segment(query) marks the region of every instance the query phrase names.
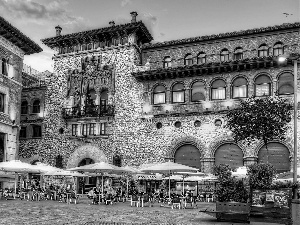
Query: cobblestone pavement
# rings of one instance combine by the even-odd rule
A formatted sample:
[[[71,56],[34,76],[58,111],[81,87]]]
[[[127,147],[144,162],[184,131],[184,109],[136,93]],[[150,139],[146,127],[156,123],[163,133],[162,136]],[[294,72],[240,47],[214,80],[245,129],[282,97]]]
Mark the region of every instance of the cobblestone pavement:
[[[107,224],[121,225],[134,224],[138,225],[143,224],[182,224],[189,225],[230,224],[235,224],[237,223],[225,222],[218,222],[212,217],[206,214],[199,212],[200,209],[214,209],[214,203],[198,203],[197,208],[179,209],[173,209],[166,207],[160,207],[159,203],[155,203],[153,207],[143,207],[145,208],[130,207],[130,202],[118,203],[111,205],[91,205],[88,199],[81,200],[79,204],[72,204],[60,203],[56,201],[26,201],[16,199],[18,200],[0,200],[0,224],[10,225],[21,224],[29,225],[42,224],[40,225],[69,224],[75,225],[84,224],[88,225],[101,224]],[[257,224],[267,224],[265,223],[254,223]]]

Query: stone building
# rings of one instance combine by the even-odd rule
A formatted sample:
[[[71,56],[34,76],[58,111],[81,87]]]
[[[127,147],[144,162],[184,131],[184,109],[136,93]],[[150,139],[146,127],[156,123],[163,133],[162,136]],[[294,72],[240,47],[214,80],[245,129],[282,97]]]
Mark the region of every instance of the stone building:
[[[143,23],[136,21],[137,13],[133,12],[131,23],[116,26],[112,20],[108,27],[77,33],[62,35],[62,27],[56,26],[56,36],[42,40],[44,44],[57,51],[54,57],[54,73],[46,76],[46,85],[43,102],[43,119],[41,123],[41,137],[35,138],[26,137],[20,140],[20,157],[29,161],[40,160],[54,165],[59,164],[68,168],[100,161],[106,161],[119,165],[129,165],[137,167],[141,164],[162,161],[169,157],[177,162],[198,168],[202,171],[209,172],[214,164],[227,163],[234,167],[266,161],[267,150],[259,140],[248,147],[242,143],[234,144],[229,130],[224,129],[226,110],[237,105],[239,99],[253,96],[262,97],[266,95],[281,95],[293,101],[293,74],[290,60],[280,65],[277,60],[278,54],[299,52],[299,23],[287,24],[263,28],[150,44],[153,38]],[[290,170],[293,153],[292,123],[284,142],[275,140],[269,144],[269,159],[279,171]]]
[[[18,155],[20,115],[20,105],[22,85],[22,72],[24,55],[29,55],[43,51],[39,46],[13,26],[3,18],[0,16],[0,56],[1,60],[0,69],[0,139],[0,162],[16,159]],[[0,189],[3,180],[6,180],[1,177],[0,184]]]

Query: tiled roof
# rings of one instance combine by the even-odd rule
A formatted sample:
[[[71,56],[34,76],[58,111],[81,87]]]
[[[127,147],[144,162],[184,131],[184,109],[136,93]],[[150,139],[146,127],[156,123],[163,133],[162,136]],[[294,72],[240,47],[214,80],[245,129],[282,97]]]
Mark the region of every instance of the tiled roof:
[[[277,25],[273,26],[259,28],[244,30],[232,32],[222,33],[214,35],[210,35],[195,37],[183,39],[175,40],[168,41],[150,44],[148,43],[144,44],[142,48],[147,49],[161,47],[173,45],[180,45],[190,43],[205,41],[212,40],[227,38],[232,37],[242,36],[256,34],[283,30],[287,29],[300,28],[300,22],[295,22],[297,23],[285,23],[281,25]]]
[[[98,35],[112,34],[115,32],[125,31],[128,33],[135,31],[140,35],[143,40],[143,43],[149,42],[154,39],[142,21],[140,21],[133,23],[129,23],[121,25],[117,25],[103,28],[90,30],[76,33],[67,34],[49,38],[43,39],[42,42],[50,47],[52,47],[57,46],[59,42],[62,42],[75,39],[85,39],[88,37],[94,37]]]
[[[19,30],[12,25],[2,17],[0,15],[0,28],[1,36],[2,36],[24,51],[26,55],[27,55],[40,52],[44,50],[43,49],[29,38],[25,35]]]

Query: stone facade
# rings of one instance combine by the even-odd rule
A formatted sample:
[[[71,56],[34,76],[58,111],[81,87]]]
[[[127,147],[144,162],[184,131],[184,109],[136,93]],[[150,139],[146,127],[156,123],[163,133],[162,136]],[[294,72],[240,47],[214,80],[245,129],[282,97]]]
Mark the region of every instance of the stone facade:
[[[292,73],[291,65],[259,67],[246,70],[217,73],[217,72],[199,76],[188,76],[160,79],[154,74],[163,71],[163,60],[166,55],[171,57],[172,69],[182,69],[185,55],[191,53],[194,58],[200,52],[205,52],[207,56],[207,63],[219,63],[219,52],[226,47],[231,55],[236,47],[243,47],[243,59],[257,57],[257,49],[263,42],[272,48],[276,42],[283,42],[285,53],[292,53],[299,52],[299,24],[279,31],[275,30],[267,31],[258,35],[254,32],[236,37],[227,37],[206,41],[192,41],[182,44],[142,45],[138,41],[140,34],[135,34],[128,39],[128,43],[109,46],[101,48],[66,53],[65,51],[54,56],[54,73],[46,77],[46,87],[44,95],[44,117],[42,123],[42,138],[37,140],[29,138],[20,140],[20,157],[30,162],[37,160],[43,161],[54,165],[57,155],[63,156],[63,165],[68,168],[78,166],[82,159],[89,158],[96,162],[105,161],[112,163],[115,156],[121,156],[122,165],[129,165],[137,167],[144,163],[163,161],[167,158],[174,158],[178,149],[185,144],[194,145],[200,152],[200,157],[201,170],[209,172],[214,164],[216,151],[223,145],[229,143],[234,144],[229,130],[224,129],[226,122],[224,111],[227,107],[226,102],[231,99],[236,106],[237,101],[232,99],[231,86],[235,77],[242,76],[247,79],[248,96],[253,96],[255,88],[254,81],[258,75],[265,74],[271,78],[271,95],[275,95],[278,88],[278,78],[283,72]],[[100,77],[106,67],[112,69],[106,85],[100,84],[95,86],[97,97],[104,86],[108,91],[108,103],[114,106],[114,115],[94,117],[81,115],[70,118],[64,117],[64,108],[70,108],[76,105],[76,98],[75,91],[69,91],[74,82],[70,82],[70,73],[75,76]],[[237,143],[243,154],[243,161],[245,165],[257,162],[259,151],[263,144],[258,141],[248,146],[243,143]],[[210,88],[212,83],[216,78],[222,78],[226,83],[226,100],[211,100]],[[202,80],[205,84],[205,101],[195,103],[190,101],[191,84],[196,80]],[[171,91],[174,83],[181,81],[184,85],[186,102],[172,104]],[[159,84],[163,84],[166,88],[166,104],[153,105],[153,89]],[[288,131],[285,142],[273,141],[287,148],[291,160],[293,153],[292,122],[291,127]],[[96,132],[92,135],[83,135],[79,130],[74,135],[72,126],[77,124],[80,131],[88,123],[96,123]],[[86,59],[102,59],[88,68],[83,68]],[[99,133],[99,123],[107,123],[107,132],[104,136]],[[51,47],[56,48],[55,42],[70,36],[52,38]],[[136,74],[145,74],[150,78],[146,80],[137,79]],[[211,104],[209,112],[205,106],[206,102]],[[150,105],[151,110],[145,111],[145,105]],[[286,95],[289,100],[293,101],[292,95]],[[216,120],[222,121],[220,125],[216,125]],[[81,94],[82,100],[87,98]]]

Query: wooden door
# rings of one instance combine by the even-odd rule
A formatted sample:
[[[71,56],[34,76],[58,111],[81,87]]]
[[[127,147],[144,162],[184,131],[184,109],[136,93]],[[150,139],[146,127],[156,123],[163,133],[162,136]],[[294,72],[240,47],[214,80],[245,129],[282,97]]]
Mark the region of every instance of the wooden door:
[[[285,145],[278,143],[270,143],[266,146],[268,147],[268,152],[265,145],[259,150],[258,157],[258,163],[266,163],[268,162],[274,166],[278,173],[287,172],[285,171],[290,171],[290,162],[291,164],[289,157],[290,156],[289,151]]]
[[[223,144],[216,150],[215,155],[215,163],[216,165],[225,164],[229,165],[231,168],[235,168],[243,166],[243,153],[242,151],[237,145],[233,144]]]
[[[196,168],[200,170],[201,170],[200,160],[201,156],[200,152],[196,146],[190,144],[186,144],[178,148],[175,154],[175,162],[178,163],[192,167]]]

